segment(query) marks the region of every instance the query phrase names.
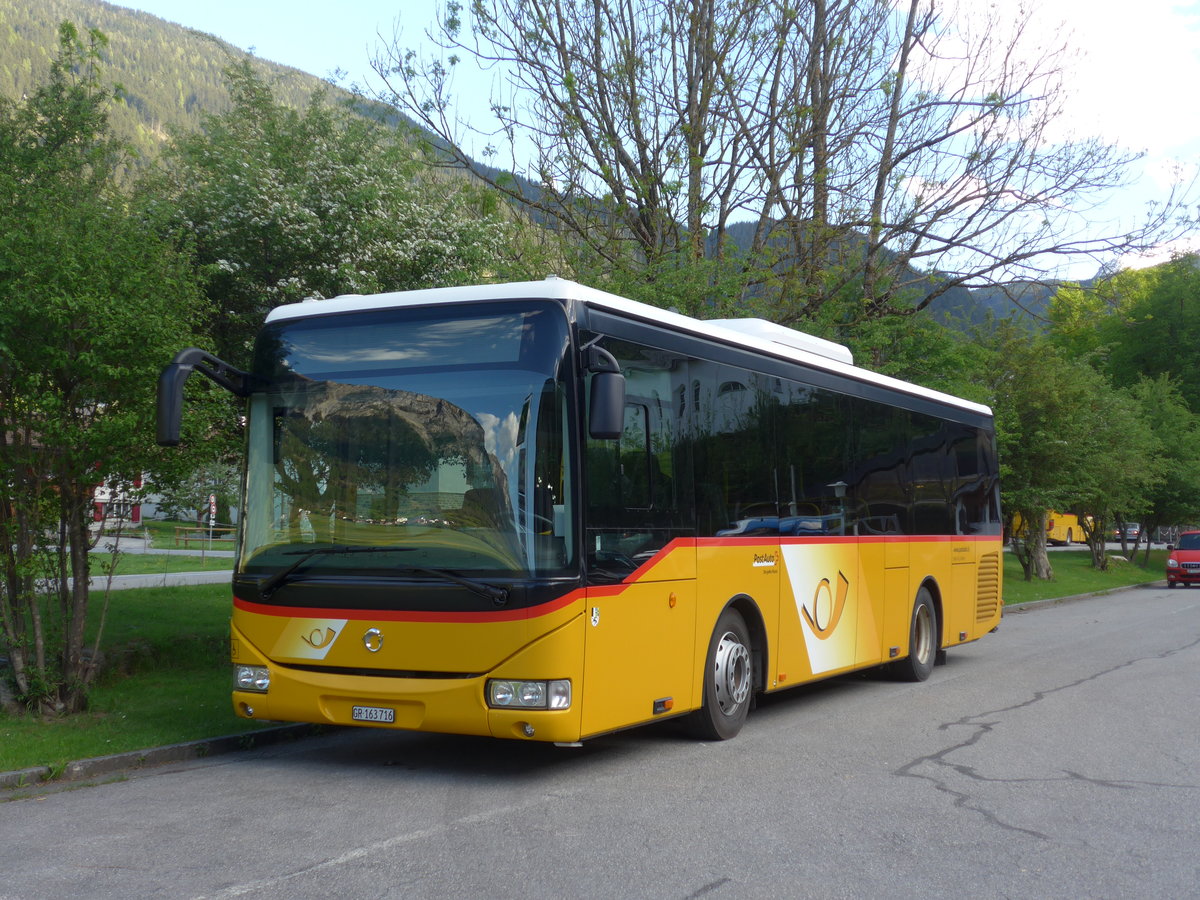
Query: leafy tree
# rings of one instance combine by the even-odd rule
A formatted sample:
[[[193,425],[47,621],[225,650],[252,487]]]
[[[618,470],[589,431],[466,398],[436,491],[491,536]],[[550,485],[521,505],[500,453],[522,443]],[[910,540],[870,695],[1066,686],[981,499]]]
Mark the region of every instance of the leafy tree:
[[[1044,526],[1047,509],[1070,509],[1071,486],[1081,477],[1080,444],[1086,440],[1086,423],[1079,420],[1090,394],[1088,382],[1096,376],[1089,368],[1071,363],[1009,322],[1003,322],[991,340],[992,359],[988,380],[996,421],[1003,504],[1013,549],[1022,565],[1026,580],[1052,578],[1053,572],[1046,551]],[[1022,534],[1014,534],[1012,524],[1017,517],[1023,525]]]
[[[167,228],[187,237],[204,274],[206,292],[218,314],[214,326],[218,352],[235,364],[246,363],[248,343],[268,311],[278,304],[350,293],[370,293],[476,281],[485,275],[506,240],[508,221],[494,202],[483,198],[461,179],[420,180],[412,146],[381,125],[332,105],[319,93],[303,112],[283,106],[247,61],[226,70],[234,108],[225,115],[206,117],[202,134],[179,134],[165,153],[165,166],[144,185],[150,208]]]
[[[1195,457],[1200,451],[1196,431],[1200,400],[1200,381],[1193,362],[1200,349],[1193,334],[1200,325],[1200,309],[1194,301],[1200,291],[1200,274],[1194,254],[1152,268],[1119,271],[1086,292],[1072,285],[1058,291],[1050,306],[1051,340],[1065,352],[1088,361],[1115,384],[1130,385],[1130,395],[1152,435],[1153,453],[1133,463],[1153,476],[1142,496],[1113,503],[1110,515],[1118,522],[1140,519],[1146,527],[1141,531],[1149,538],[1160,526],[1185,524],[1200,515],[1200,476]]]
[[[1150,485],[1145,495],[1146,509],[1142,519],[1143,527],[1138,539],[1146,537],[1146,561],[1150,550],[1150,537],[1163,525],[1173,526],[1200,520],[1200,417],[1188,408],[1178,384],[1169,376],[1161,375],[1155,378],[1141,378],[1130,392],[1154,435],[1157,458],[1161,467],[1159,480]]]
[[[239,484],[238,466],[223,460],[214,460],[206,462],[180,478],[157,486],[160,497],[157,508],[165,517],[185,521],[197,521],[198,516],[207,522],[209,496],[215,496],[217,523],[226,524],[232,521],[231,508],[238,502]]]
[[[1180,256],[1165,264],[1137,270],[1122,270],[1099,282],[1091,291],[1070,284],[1057,291],[1049,307],[1052,341],[1067,352],[1088,359],[1116,384],[1133,385],[1142,377],[1171,376],[1190,409],[1200,412],[1200,374],[1193,363],[1200,351],[1200,258],[1193,254]]]
[[[1105,539],[1110,525],[1119,517],[1135,518],[1145,513],[1147,492],[1161,479],[1158,443],[1136,400],[1126,390],[1112,387],[1103,375],[1082,360],[1063,355],[1049,340],[1031,335],[1010,322],[1003,322],[987,339],[992,353],[985,378],[995,412],[1001,469],[1002,500],[1011,525],[1008,530],[1027,580],[1054,576],[1045,548],[1045,520],[1048,509],[1077,512],[1083,519],[1095,566],[1106,569]],[[1022,535],[1013,535],[1011,523],[1018,515],[1024,526]]]
[[[9,658],[17,695],[34,709],[71,711],[82,709],[94,671],[83,643],[89,615],[89,526],[94,489],[102,482],[130,484],[144,472],[164,465],[152,440],[156,375],[170,350],[190,337],[201,299],[187,259],[159,241],[114,188],[114,174],[121,160],[120,147],[108,137],[106,113],[118,90],[101,82],[99,63],[106,39],[96,30],[83,34],[66,22],[59,29],[59,48],[45,83],[20,102],[0,101],[0,322],[0,432],[4,445],[0,461],[0,644]]]
[[[1102,320],[1102,334],[1109,346],[1108,369],[1115,383],[1134,384],[1140,376],[1170,375],[1176,380],[1180,392],[1190,409],[1200,412],[1200,372],[1194,362],[1200,357],[1200,256],[1188,255],[1149,269],[1117,273],[1104,288],[1113,296],[1114,315]]]
[[[1078,448],[1081,460],[1085,462],[1079,480],[1070,486],[1071,501],[1067,508],[1079,513],[1092,554],[1094,567],[1103,570],[1107,568],[1106,540],[1112,526],[1118,522],[1143,520],[1149,508],[1147,499],[1163,478],[1163,466],[1159,455],[1160,447],[1153,430],[1137,401],[1128,390],[1112,387],[1101,381],[1094,381],[1092,395],[1081,417],[1085,424],[1084,440]]]
[[[1171,197],[1134,233],[1094,237],[1083,208],[1123,184],[1133,156],[1092,139],[1062,141],[1051,136],[1064,104],[1060,68],[1066,45],[1042,42],[1045,29],[1028,6],[964,4],[952,9],[932,0],[731,0],[634,0],[617,4],[577,0],[450,0],[430,30],[437,47],[427,56],[394,43],[380,49],[374,66],[388,87],[381,94],[435,133],[446,166],[466,168],[594,253],[595,269],[655,285],[680,263],[711,262],[710,282],[694,278],[693,313],[734,300],[766,305],[777,322],[820,320],[826,305],[838,306],[840,319],[859,321],[921,309],[955,286],[1017,283],[1036,276],[1064,255],[1109,252],[1149,243],[1170,229],[1177,206]],[[468,125],[455,115],[454,75],[465,59],[496,72],[492,123]],[[475,138],[484,144],[482,165],[471,158]]]

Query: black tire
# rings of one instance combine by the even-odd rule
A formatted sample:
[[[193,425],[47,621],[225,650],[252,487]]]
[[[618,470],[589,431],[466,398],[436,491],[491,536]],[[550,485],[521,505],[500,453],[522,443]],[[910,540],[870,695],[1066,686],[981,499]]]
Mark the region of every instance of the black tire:
[[[701,708],[692,713],[689,722],[690,730],[694,737],[706,740],[727,740],[736,736],[744,725],[751,703],[754,685],[752,654],[748,631],[741,615],[734,609],[728,608],[720,615],[707,652],[703,688],[703,700]]]
[[[1173,589],[1177,586],[1175,582],[1169,582],[1168,581],[1167,586],[1169,589]]]
[[[930,592],[923,586],[918,592],[915,599],[910,624],[909,652],[907,657],[893,664],[893,671],[900,680],[916,682],[924,681],[931,675],[939,650],[937,613]]]

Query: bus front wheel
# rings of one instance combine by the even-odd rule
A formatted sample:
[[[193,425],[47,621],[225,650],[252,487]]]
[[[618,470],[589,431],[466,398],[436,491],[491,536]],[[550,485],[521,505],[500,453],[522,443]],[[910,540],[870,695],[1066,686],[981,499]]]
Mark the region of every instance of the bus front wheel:
[[[748,631],[741,615],[735,609],[726,609],[719,618],[710,641],[704,678],[702,707],[691,714],[690,724],[693,735],[704,740],[727,740],[737,735],[743,726],[749,710],[753,686],[752,656]]]
[[[932,596],[927,588],[923,587],[918,591],[914,604],[910,624],[909,655],[895,664],[893,671],[902,680],[918,682],[926,680],[933,670],[938,652],[938,638],[937,615]]]

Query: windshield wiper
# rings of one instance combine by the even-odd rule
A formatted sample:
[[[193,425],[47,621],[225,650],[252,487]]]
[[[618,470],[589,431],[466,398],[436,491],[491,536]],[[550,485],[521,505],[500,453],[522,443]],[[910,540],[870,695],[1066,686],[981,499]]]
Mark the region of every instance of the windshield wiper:
[[[300,554],[300,558],[290,565],[259,582],[259,592],[262,599],[266,599],[289,579],[291,575],[314,558],[321,555],[332,555],[358,553],[405,552],[414,548],[400,547],[335,545],[304,551],[289,551]]]
[[[300,554],[300,558],[290,565],[259,582],[259,592],[262,599],[268,599],[274,591],[287,582],[293,574],[317,556],[359,553],[406,552],[416,548],[406,547],[336,545],[304,551],[290,551]],[[403,567],[404,571],[414,572],[458,584],[491,601],[498,606],[503,606],[508,601],[509,593],[507,589],[461,576],[447,570],[413,566]]]
[[[497,606],[502,606],[506,604],[509,594],[507,589],[465,577],[446,570],[412,566],[413,567],[404,567],[404,570],[430,576],[448,581],[460,585],[485,598],[490,600]]]

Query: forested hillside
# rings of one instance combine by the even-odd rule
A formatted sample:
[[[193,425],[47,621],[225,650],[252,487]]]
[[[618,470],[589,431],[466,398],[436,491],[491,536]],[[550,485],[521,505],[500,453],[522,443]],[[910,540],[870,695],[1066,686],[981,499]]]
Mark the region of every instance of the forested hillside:
[[[64,19],[82,29],[97,28],[109,39],[104,80],[121,84],[125,91],[125,105],[112,110],[110,120],[117,136],[127,140],[143,155],[153,155],[172,128],[196,129],[203,113],[225,113],[231,106],[222,75],[223,68],[248,54],[218,39],[150,15],[95,0],[0,0],[0,95],[17,100],[43,82],[58,46],[57,27]],[[301,108],[323,81],[313,75],[266,61],[259,61],[279,100]]]

